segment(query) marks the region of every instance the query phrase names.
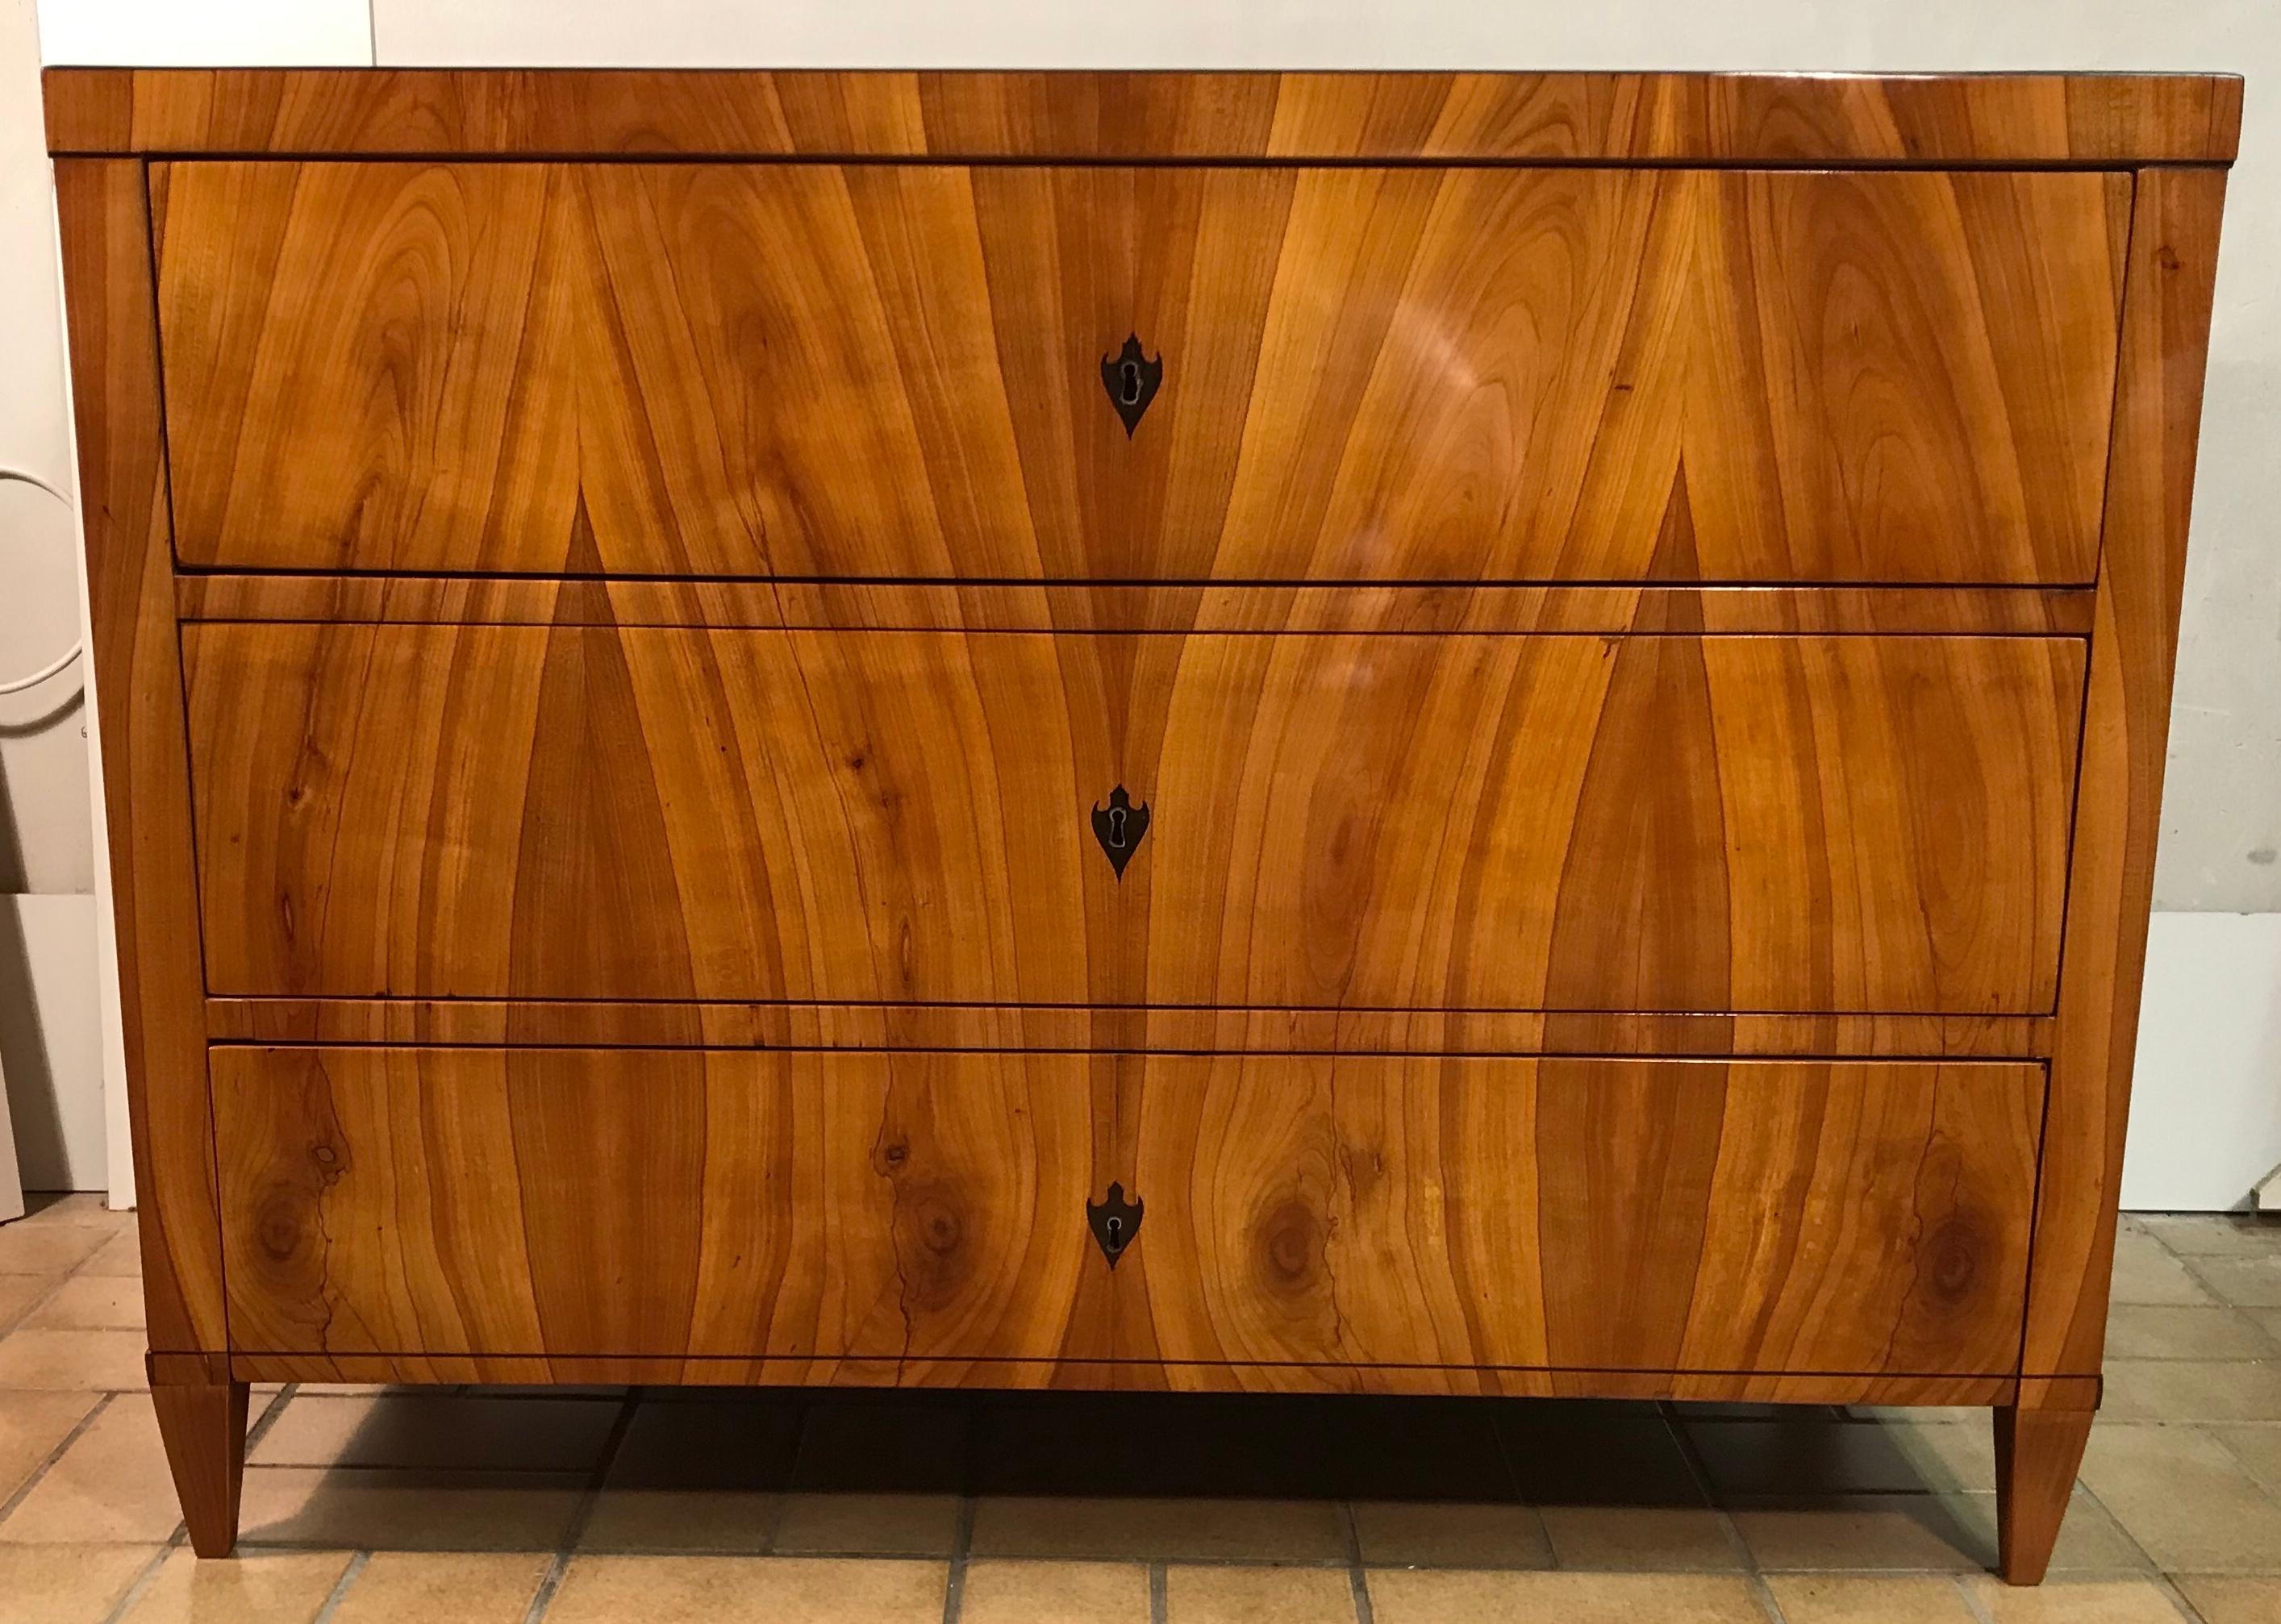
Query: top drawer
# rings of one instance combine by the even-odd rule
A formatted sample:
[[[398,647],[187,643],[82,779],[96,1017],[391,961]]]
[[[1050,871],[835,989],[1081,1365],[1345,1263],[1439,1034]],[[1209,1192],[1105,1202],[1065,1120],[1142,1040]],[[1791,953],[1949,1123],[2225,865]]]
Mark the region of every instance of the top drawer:
[[[157,165],[160,323],[177,544],[185,564],[230,567],[974,579],[2086,582],[2095,574],[2129,180],[2089,173],[1775,173],[1582,169],[198,162]]]

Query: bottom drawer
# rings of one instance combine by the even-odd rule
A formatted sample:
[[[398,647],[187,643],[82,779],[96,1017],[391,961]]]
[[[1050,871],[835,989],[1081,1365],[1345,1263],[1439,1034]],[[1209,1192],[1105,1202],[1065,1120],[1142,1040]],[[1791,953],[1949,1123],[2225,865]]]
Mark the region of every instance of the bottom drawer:
[[[1319,1365],[1998,1375],[2016,1369],[2044,1078],[2030,1064],[1321,1057],[228,1047],[212,1052],[232,1346],[253,1353],[675,1356],[910,1361],[905,1381],[958,1382],[963,1360],[1032,1361],[1014,1379],[1049,1381],[1055,1361],[1128,1359],[1253,1366]],[[1115,1181],[1140,1209],[1114,1268],[1088,1214]]]

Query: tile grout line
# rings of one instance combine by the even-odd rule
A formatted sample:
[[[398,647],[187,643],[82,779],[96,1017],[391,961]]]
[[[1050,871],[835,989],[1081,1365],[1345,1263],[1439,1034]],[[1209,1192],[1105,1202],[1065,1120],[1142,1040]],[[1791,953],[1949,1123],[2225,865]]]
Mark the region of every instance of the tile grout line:
[[[2247,1305],[2235,1303],[2230,1294],[2219,1288],[2205,1276],[2197,1264],[2197,1259],[2223,1254],[2189,1254],[2180,1251],[2163,1239],[2160,1234],[2144,1227],[2133,1231],[2153,1242],[2163,1253],[2179,1265],[2199,1288],[2207,1293],[2216,1305],[2244,1312]],[[2189,1305],[2177,1305],[2159,1306],[2185,1306]]]
[[[943,1565],[947,1559],[941,1553],[907,1550],[884,1550],[868,1546],[767,1551],[735,1547],[678,1544],[613,1544],[587,1551],[555,1552],[563,1557],[586,1555],[614,1558],[693,1558],[732,1562],[823,1560],[908,1565]],[[1210,1567],[1273,1566],[1342,1572],[1343,1563],[1261,1562],[1240,1559],[1169,1559],[1169,1566]],[[1114,1561],[1137,1566],[1139,1559],[1125,1554],[1024,1554],[987,1559],[1032,1564],[1094,1564]],[[251,1548],[256,1552],[336,1553],[347,1549],[339,1541],[313,1538],[266,1540]],[[521,1555],[525,1551],[483,1546],[427,1546],[383,1547],[430,1556],[438,1553]],[[407,1467],[352,1468],[405,1474]],[[548,1554],[534,1549],[528,1554]]]
[[[2126,1523],[2110,1509],[2084,1479],[2078,1463],[2078,1471],[2070,1486],[2069,1501],[2079,1494],[2110,1521],[2144,1566],[2141,1571],[2160,1573],[2161,1567]]]
[[[1965,1611],[1976,1624],[1994,1624],[1985,1605],[1965,1581],[1966,1575],[1952,1574],[1947,1576]]]
[[[1527,1494],[1503,1420],[1512,1411],[1502,1407],[1487,1417],[1490,1438],[1505,1474],[1505,1487],[1512,1497],[1512,1504],[1527,1506],[1533,1516],[1548,1559],[1547,1571],[1568,1571],[1553,1538],[1550,1526],[1543,1516],[1543,1509]],[[1499,1397],[1500,1406],[1509,1406],[1514,1400]]]
[[[54,1299],[71,1281],[78,1277],[78,1264],[73,1269],[53,1278],[44,1289],[37,1293],[4,1322],[0,1322],[0,1338],[4,1338],[20,1329],[35,1328],[29,1326],[30,1318]]]
[[[1685,1466],[1706,1507],[1713,1512],[1744,1574],[1755,1578],[1762,1577],[1756,1554],[1741,1534],[1725,1501],[1716,1489],[1713,1480],[1696,1443],[1674,1403],[1663,1400],[1659,1405],[1659,1413],[1672,1435]]]
[[[1353,1501],[1349,1498],[1342,1500],[1342,1524],[1346,1537],[1350,1602],[1356,1624],[1374,1624],[1374,1609],[1368,1589],[1358,1525]]]
[[[2206,1436],[2225,1454],[2259,1495],[2277,1505],[2281,1505],[2281,1483],[2269,1484],[2262,1474],[2252,1468],[2249,1460],[2219,1428],[2262,1428],[2276,1426],[2277,1422],[2230,1422],[2156,1421],[2151,1424],[2188,1428]]]
[[[1166,1567],[1209,1569],[1272,1569],[1303,1572],[1346,1572],[1352,1565],[1345,1559],[1310,1559],[1256,1555],[1219,1557],[1177,1556],[1148,1559],[1124,1549],[1088,1549],[994,1553],[982,1560],[1031,1565],[1099,1565],[1144,1566],[1153,1560]],[[845,1560],[902,1564],[942,1564],[949,1559],[941,1552],[911,1549],[885,1550],[871,1546],[831,1547],[781,1551],[677,1544],[614,1544],[593,1553],[612,1556],[686,1556],[744,1559],[761,1559]],[[313,1540],[265,1542],[261,1550],[337,1551],[339,1544]],[[1653,1571],[1732,1574],[1732,1567],[1657,1569]],[[1511,1572],[1546,1571],[1541,1568],[1500,1566],[1487,1571]],[[393,1471],[400,1468],[379,1467],[360,1470]]]
[[[957,1624],[963,1612],[967,1572],[970,1556],[977,1507],[971,1491],[970,1459],[966,1492],[961,1495],[952,1550],[946,1573],[944,1602],[942,1617],[943,1624]]]
[[[811,1395],[802,1389],[792,1402],[791,1451],[779,1473],[773,1474],[765,1505],[766,1528],[754,1554],[762,1556],[778,1556],[777,1545],[791,1508],[790,1505],[799,1476],[800,1460],[815,1405]]]
[[[372,1551],[360,1550],[352,1553],[350,1560],[310,1624],[330,1624],[351,1589],[360,1575],[371,1558]]]
[[[112,1231],[91,1251],[59,1274],[48,1271],[35,1271],[30,1277],[47,1277],[50,1283],[0,1327],[0,1338],[27,1328],[104,1330],[123,1330],[147,1335],[145,1325],[140,1321],[130,1327],[104,1326],[35,1328],[28,1324],[32,1317],[54,1300],[73,1280],[131,1280],[135,1297],[141,1299],[143,1281],[139,1277],[87,1274],[88,1266],[121,1234],[135,1234],[133,1222],[114,1228],[107,1225],[62,1225],[58,1227],[73,1228],[107,1228]]]
[[[155,1583],[158,1574],[186,1540],[186,1528],[179,1523],[173,1534],[149,1559],[111,1610],[104,1615],[104,1624],[115,1624],[136,1606]]]
[[[1743,1576],[1754,1598],[1771,1624],[1788,1624],[1786,1616],[1765,1574],[1754,1570]]]
[[[538,1624],[556,1597],[566,1575],[569,1557],[567,1551],[558,1551],[553,1554],[523,1616],[522,1624]]]
[[[2208,1366],[2211,1365],[2273,1363],[2281,1358],[2281,1354],[2268,1352],[2210,1356],[2172,1354],[2131,1354],[2110,1356],[2109,1363],[2118,1362],[2137,1365]],[[2151,1307],[2168,1310],[2184,1309],[2194,1312],[2194,1305],[2140,1305],[2117,1304],[2116,1307]],[[2208,1311],[2226,1313],[2247,1320],[2245,1312],[2224,1304]]]
[[[288,1404],[298,1396],[300,1383],[286,1383],[271,1398],[248,1428],[244,1445],[247,1467],[251,1467],[251,1457],[255,1449],[277,1423]]]
[[[1374,1605],[1369,1588],[1366,1572],[1358,1566],[1349,1570],[1350,1598],[1357,1624],[1375,1624]]]
[[[2208,1624],[2198,1606],[2182,1591],[2170,1574],[2157,1572],[2154,1581],[2166,1595],[2186,1624]]]
[[[107,1390],[100,1394],[88,1412],[42,1459],[21,1484],[5,1498],[0,1498],[0,1524],[4,1524],[29,1496],[62,1457],[110,1407],[117,1394]]]
[[[642,1388],[629,1386],[592,1470],[578,1504],[563,1531],[561,1546],[554,1551],[525,1612],[522,1624],[538,1624],[551,1607],[567,1575],[568,1568],[592,1519],[609,1474],[642,1401]]]

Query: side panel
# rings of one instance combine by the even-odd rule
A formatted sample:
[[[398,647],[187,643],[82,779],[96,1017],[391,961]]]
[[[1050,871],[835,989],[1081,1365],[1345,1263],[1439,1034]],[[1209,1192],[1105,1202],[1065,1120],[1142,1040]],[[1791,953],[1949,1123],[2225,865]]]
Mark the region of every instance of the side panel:
[[[225,1346],[220,1247],[217,1227],[195,865],[162,431],[149,208],[143,165],[128,160],[63,159],[55,165],[94,639],[92,669],[101,708],[101,739],[150,1345],[159,1352],[218,1350]]]
[[[2100,1368],[2153,881],[2224,177],[2222,169],[2143,170],[2138,175],[2129,255],[2121,367],[2086,705],[2058,1020],[2022,1374],[2094,1375]],[[2022,1402],[2039,1397],[2031,1379]]]

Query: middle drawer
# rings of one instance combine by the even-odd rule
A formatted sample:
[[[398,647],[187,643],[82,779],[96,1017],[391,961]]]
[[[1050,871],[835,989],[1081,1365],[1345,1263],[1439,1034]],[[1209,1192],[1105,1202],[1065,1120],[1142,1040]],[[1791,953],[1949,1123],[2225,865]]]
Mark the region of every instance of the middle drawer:
[[[2044,636],[1121,633],[191,622],[182,627],[208,989],[214,995],[754,1000],[1249,1007],[2037,1014],[2053,1005],[2084,656],[2080,640]]]

